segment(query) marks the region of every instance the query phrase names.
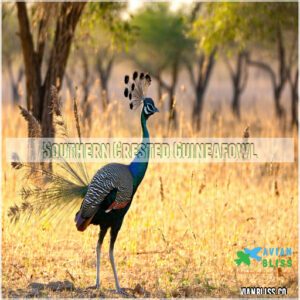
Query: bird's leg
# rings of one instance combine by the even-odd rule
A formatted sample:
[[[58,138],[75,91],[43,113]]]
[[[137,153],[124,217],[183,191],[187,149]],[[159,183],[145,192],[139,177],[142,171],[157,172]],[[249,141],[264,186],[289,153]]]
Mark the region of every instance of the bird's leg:
[[[115,280],[116,292],[125,296],[129,296],[120,286],[119,282],[116,268],[114,258],[114,245],[118,234],[119,228],[120,227],[116,228],[112,227],[111,230],[111,238],[110,243],[109,254],[110,260],[114,275]]]
[[[110,249],[109,252],[110,260],[112,267],[114,275],[115,280],[116,290],[118,291],[120,290],[120,286],[119,283],[116,269],[114,259],[113,249]]]
[[[120,287],[117,274],[116,268],[114,260],[114,256],[113,252],[114,250],[114,246],[117,236],[118,232],[119,231],[114,228],[111,228],[111,237],[109,251],[109,256],[110,260],[114,275],[115,280],[116,290],[119,291],[120,289]]]
[[[96,248],[97,263],[96,264],[96,288],[97,290],[100,286],[100,262],[101,250],[101,246],[102,246],[99,241],[100,240],[98,240]]]
[[[96,248],[97,261],[96,266],[96,289],[99,289],[100,287],[100,265],[101,249],[105,235],[107,231],[106,227],[105,229],[100,229],[99,237]]]

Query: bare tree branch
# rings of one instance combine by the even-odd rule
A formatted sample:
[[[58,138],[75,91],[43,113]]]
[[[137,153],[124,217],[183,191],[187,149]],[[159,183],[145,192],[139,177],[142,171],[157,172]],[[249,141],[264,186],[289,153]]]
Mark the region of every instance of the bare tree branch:
[[[44,102],[42,116],[43,121],[49,126],[43,126],[43,136],[52,136],[53,132],[53,128],[48,124],[52,124],[52,114],[49,114],[49,107],[51,103],[50,90],[50,86],[55,85],[59,92],[61,87],[64,74],[76,26],[86,3],[84,2],[62,2],[59,15],[57,19],[53,46],[51,50],[48,68],[43,86],[44,96]]]
[[[233,68],[230,63],[226,55],[225,54],[224,60],[227,66],[232,80],[234,80],[234,76],[235,77]]]
[[[215,59],[214,59],[217,49],[218,48],[214,48],[212,52],[210,53],[208,61],[208,64],[205,70],[204,85],[205,86],[207,86],[209,79],[211,74],[212,68],[215,62]]]
[[[191,62],[186,59],[184,59],[184,62],[188,72],[192,86],[194,87],[192,88],[196,88],[196,80],[192,64],[191,63]]]
[[[249,71],[248,73],[247,62],[248,53],[244,51],[243,50],[242,57],[243,58],[242,65],[242,70],[241,68],[242,76],[240,86],[240,90],[242,93],[246,87],[246,86],[248,79]]]
[[[38,66],[33,40],[30,28],[29,20],[27,10],[26,3],[22,2],[16,2],[19,24],[21,44],[24,58],[25,71],[26,77],[27,105],[27,109],[33,111],[33,115],[40,120],[41,105],[32,106],[32,98],[40,99],[41,95],[40,94],[41,76],[39,71]]]
[[[250,59],[248,59],[247,62],[250,66],[254,66],[259,68],[263,70],[268,73],[271,79],[271,81],[274,89],[277,85],[276,80],[276,75],[273,69],[267,64],[263,62],[258,61],[254,61]]]
[[[50,6],[54,4],[50,3],[44,3],[43,5],[43,9],[41,18],[39,22],[38,28],[37,43],[37,54],[39,66],[40,68],[42,63],[45,48],[47,31],[47,27],[50,16],[51,7]]]

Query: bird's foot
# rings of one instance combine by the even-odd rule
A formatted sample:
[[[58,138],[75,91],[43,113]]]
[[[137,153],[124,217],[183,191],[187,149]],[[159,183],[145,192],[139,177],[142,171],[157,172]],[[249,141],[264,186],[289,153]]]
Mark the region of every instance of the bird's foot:
[[[87,287],[87,289],[100,289],[100,284],[98,284],[91,286]]]
[[[125,290],[124,288],[119,288],[115,290],[110,291],[113,293],[118,294],[126,298],[135,298],[135,296],[133,295],[128,294]]]

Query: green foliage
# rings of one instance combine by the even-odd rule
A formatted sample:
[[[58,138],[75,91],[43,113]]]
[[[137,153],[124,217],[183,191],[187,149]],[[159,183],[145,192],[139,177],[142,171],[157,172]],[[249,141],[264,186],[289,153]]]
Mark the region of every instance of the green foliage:
[[[16,12],[13,5],[5,2],[2,6],[2,24],[3,28],[2,35],[2,42],[3,48],[2,46],[3,64],[9,63],[9,61],[15,60],[17,56],[21,55],[21,48],[20,41],[16,33],[18,26],[17,21]]]
[[[187,29],[187,23],[184,15],[170,11],[169,8],[169,4],[163,3],[154,3],[156,4],[147,5],[134,16],[131,23],[133,26],[138,28],[138,32],[137,41],[133,51],[134,58],[144,65],[149,65],[150,69],[162,70],[171,66],[178,62],[180,63],[188,49],[192,49],[193,45],[191,38],[187,37],[186,33]]]
[[[127,50],[129,44],[132,40],[134,29],[130,26],[128,21],[124,20],[122,17],[122,13],[126,10],[127,6],[126,3],[110,2],[98,2],[94,3],[89,3],[82,17],[78,36],[82,35],[85,36],[89,35],[92,38],[88,41],[86,38],[85,42],[89,42],[91,46],[96,46],[96,44],[103,43],[109,44],[112,49],[116,50],[117,48],[120,49]]]
[[[292,3],[227,3],[211,3],[206,5],[198,19],[194,23],[191,35],[198,40],[198,46],[208,52],[217,46],[228,51],[238,48],[240,50],[247,47],[252,44],[273,43],[277,37],[278,29],[288,32],[293,32],[297,31],[298,25],[298,3]]]
[[[90,2],[86,7],[76,31],[71,59],[76,61],[80,60],[84,64],[86,68],[92,70],[95,66],[97,70],[97,61],[104,65],[108,65],[110,61],[120,53],[128,50],[134,36],[134,28],[129,26],[129,22],[121,17],[127,7],[126,3],[98,2]],[[84,82],[85,86],[88,83]]]

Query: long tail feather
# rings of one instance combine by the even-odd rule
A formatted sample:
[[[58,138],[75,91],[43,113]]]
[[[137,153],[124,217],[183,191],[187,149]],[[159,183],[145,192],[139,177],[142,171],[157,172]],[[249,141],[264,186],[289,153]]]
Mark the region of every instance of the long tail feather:
[[[9,208],[8,216],[10,217],[11,221],[15,222],[20,220],[21,216],[27,216],[28,219],[33,215],[42,215],[43,213],[50,212],[57,221],[58,218],[58,213],[62,211],[67,212],[70,206],[79,206],[87,191],[88,183],[78,176],[75,169],[69,163],[67,168],[69,176],[65,174],[61,175],[56,173],[40,169],[26,164],[22,164],[22,168],[28,169],[31,177],[30,180],[33,183],[28,187],[23,187],[21,193],[22,202],[18,206],[16,204]],[[69,173],[70,169],[73,172]]]
[[[78,160],[76,163],[70,163],[61,158],[61,163],[57,164],[56,170],[51,171],[43,168],[41,164],[26,164],[17,159],[18,155],[14,152],[14,161],[11,166],[18,170],[20,169],[24,171],[24,179],[27,179],[26,186],[22,188],[21,192],[22,204],[15,204],[9,208],[8,215],[11,221],[18,222],[23,216],[29,218],[34,215],[38,215],[42,219],[62,219],[64,212],[68,213],[71,208],[79,207],[87,191],[90,180],[84,162]],[[55,132],[64,138],[68,138],[67,127],[62,114],[60,101],[55,87],[51,87],[52,108],[52,112],[54,116],[54,124],[56,128]],[[29,124],[34,132],[36,137],[40,137],[41,132],[39,123],[30,112],[20,107],[22,115]],[[79,120],[76,106],[74,113],[76,126],[79,137],[81,139]]]

